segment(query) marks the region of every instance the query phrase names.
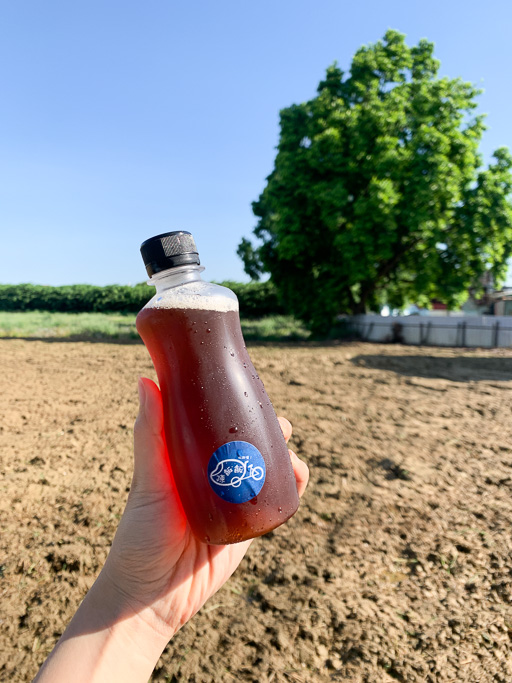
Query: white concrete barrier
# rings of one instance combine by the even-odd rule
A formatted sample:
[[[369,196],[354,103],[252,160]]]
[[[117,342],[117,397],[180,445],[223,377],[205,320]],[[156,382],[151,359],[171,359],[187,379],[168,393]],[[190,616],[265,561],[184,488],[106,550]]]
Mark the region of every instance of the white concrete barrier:
[[[349,316],[344,320],[366,341],[384,342],[401,341],[406,344],[417,345],[475,347],[491,348],[496,347],[512,347],[512,316],[409,316],[385,317],[372,314],[367,315]]]

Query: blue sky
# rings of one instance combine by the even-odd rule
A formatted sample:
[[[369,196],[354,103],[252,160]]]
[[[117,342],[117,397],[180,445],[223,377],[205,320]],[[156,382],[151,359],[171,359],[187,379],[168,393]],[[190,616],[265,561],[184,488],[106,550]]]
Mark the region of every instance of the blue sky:
[[[486,90],[479,100],[488,124],[481,148],[486,163],[497,146],[512,146],[511,112],[512,98],[512,3],[508,0],[433,0],[427,3],[410,0],[362,0],[358,3],[329,0],[216,0],[148,0],[139,3],[132,0],[28,0],[0,4],[0,236],[0,283],[32,282],[57,285],[79,282],[98,284],[139,282],[145,275],[138,245],[150,235],[182,228],[195,234],[208,279],[247,279],[235,251],[241,236],[249,236],[255,224],[251,209],[272,169],[278,137],[278,110],[313,96],[327,66],[335,60],[346,70],[357,47],[380,39],[388,27],[402,31],[411,45],[424,36],[435,43],[442,74],[469,80]]]

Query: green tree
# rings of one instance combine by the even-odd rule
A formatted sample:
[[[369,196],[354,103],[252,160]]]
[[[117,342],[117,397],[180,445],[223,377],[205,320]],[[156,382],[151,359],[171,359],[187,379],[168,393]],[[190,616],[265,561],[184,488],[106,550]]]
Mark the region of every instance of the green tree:
[[[496,283],[503,279],[512,249],[512,210],[508,198],[512,185],[512,157],[506,149],[498,149],[489,168],[483,169],[478,147],[484,128],[482,116],[473,116],[479,91],[470,83],[438,76],[439,63],[433,56],[433,44],[423,39],[413,48],[407,46],[403,35],[390,29],[381,42],[359,48],[346,75],[335,64],[328,68],[313,100],[280,111],[280,137],[274,169],[252,211],[259,219],[254,232],[259,241],[255,246],[244,237],[237,251],[252,279],[268,271],[288,309],[317,331],[326,330],[340,312],[360,313],[386,302],[398,307],[412,301],[425,305],[434,297],[453,307],[466,297],[468,288],[486,271],[491,269]]]

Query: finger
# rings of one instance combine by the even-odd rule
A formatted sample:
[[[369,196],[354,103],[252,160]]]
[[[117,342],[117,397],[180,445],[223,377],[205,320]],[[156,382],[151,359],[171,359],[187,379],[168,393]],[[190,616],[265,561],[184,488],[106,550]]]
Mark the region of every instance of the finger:
[[[292,434],[292,426],[291,424],[286,418],[282,417],[278,417],[279,422],[286,442],[288,443],[289,440]]]
[[[290,457],[296,480],[297,488],[299,496],[300,498],[302,496],[307,486],[309,478],[309,469],[306,463],[300,459],[298,457],[292,450],[289,450]]]
[[[139,400],[139,414],[137,420],[140,422],[147,422],[144,427],[150,429],[155,435],[160,435],[163,430],[163,408],[160,389],[153,381],[147,378],[140,377],[138,382]]]
[[[169,488],[172,484],[172,478],[163,429],[163,408],[160,390],[152,380],[145,378],[140,378],[138,383],[140,406],[134,429],[134,471],[132,488],[153,492]]]

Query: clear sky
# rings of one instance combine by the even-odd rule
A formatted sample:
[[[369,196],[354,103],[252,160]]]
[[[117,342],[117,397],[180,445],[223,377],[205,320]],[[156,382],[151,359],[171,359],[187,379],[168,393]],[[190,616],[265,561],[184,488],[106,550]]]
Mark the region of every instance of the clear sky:
[[[0,283],[31,282],[54,285],[76,283],[136,283],[146,277],[138,247],[145,238],[167,230],[184,229],[193,232],[209,279],[247,279],[235,251],[241,236],[249,236],[255,224],[251,209],[272,169],[278,137],[278,110],[313,96],[327,66],[335,60],[345,70],[359,45],[380,39],[388,27],[404,32],[410,45],[425,37],[435,43],[442,75],[464,78],[484,88],[479,110],[489,115],[481,149],[486,163],[497,146],[512,146],[512,2],[508,0],[430,0],[362,0],[353,3],[342,0],[136,0],[25,0],[0,4]]]

